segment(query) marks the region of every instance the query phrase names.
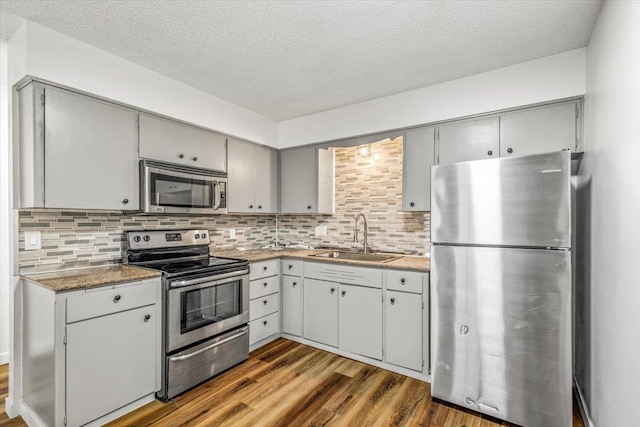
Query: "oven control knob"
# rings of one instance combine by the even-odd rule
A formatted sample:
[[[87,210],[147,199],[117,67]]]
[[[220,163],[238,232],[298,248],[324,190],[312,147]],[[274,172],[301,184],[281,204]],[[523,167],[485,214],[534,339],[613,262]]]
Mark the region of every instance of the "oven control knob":
[[[149,242],[150,241],[150,237],[149,235],[145,235],[143,238],[143,239],[145,242]]]
[[[206,233],[202,233],[201,238],[204,239],[208,236],[207,235]]]
[[[195,234],[194,237],[195,239],[199,239],[200,238],[200,234]]]
[[[141,238],[141,237],[137,235],[132,239],[136,242],[140,242]]]

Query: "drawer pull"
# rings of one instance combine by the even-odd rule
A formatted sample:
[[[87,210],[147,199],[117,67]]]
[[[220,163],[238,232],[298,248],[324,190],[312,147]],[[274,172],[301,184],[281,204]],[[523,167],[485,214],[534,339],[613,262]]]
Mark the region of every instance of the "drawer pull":
[[[294,288],[297,284],[297,282],[293,282],[292,285]]]
[[[391,305],[394,305],[395,303],[395,298],[391,298],[390,301]]]
[[[401,278],[400,282],[401,282],[402,285],[404,285],[406,281],[405,278]]]
[[[114,303],[118,303],[121,299],[121,295],[116,295],[113,300]]]
[[[263,303],[265,305],[267,305],[267,300],[264,300]]]
[[[263,269],[265,271],[267,271],[268,267],[266,266],[264,266]]]
[[[263,323],[265,326],[267,325],[268,321],[266,320],[264,320]]]
[[[288,267],[288,268],[290,271],[293,267],[293,265],[289,264]]]
[[[148,322],[150,320],[151,316],[148,314],[144,316],[144,322]]]
[[[268,285],[268,282],[264,282],[263,285],[265,287],[269,286]]]

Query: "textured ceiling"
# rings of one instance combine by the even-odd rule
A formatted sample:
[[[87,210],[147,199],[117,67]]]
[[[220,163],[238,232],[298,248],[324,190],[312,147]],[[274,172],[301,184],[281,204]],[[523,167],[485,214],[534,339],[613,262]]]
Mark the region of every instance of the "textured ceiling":
[[[263,1],[149,0],[145,1],[85,0],[0,0],[0,38],[8,39],[24,19],[28,19],[278,121],[284,120],[442,82],[585,46],[589,38],[601,6],[600,1],[489,1]]]

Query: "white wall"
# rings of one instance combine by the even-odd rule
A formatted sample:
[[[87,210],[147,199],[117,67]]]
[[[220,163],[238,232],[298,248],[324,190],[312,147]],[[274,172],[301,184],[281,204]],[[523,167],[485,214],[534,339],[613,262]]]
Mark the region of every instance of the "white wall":
[[[11,85],[27,74],[45,79],[173,117],[266,145],[277,146],[277,124],[272,120],[246,109],[225,101],[109,53],[56,32],[33,22],[26,21],[9,43],[14,44],[14,39],[23,44],[24,52],[18,53],[18,46],[14,49],[17,61],[22,63],[11,77]]]
[[[6,42],[0,40],[0,364],[8,363],[9,357],[9,309],[10,279],[12,274],[11,263],[11,236],[12,228],[10,224],[11,205],[10,200],[10,178],[9,129],[9,106],[8,69],[7,54],[8,46]]]
[[[583,292],[588,315],[586,319],[587,340],[584,357],[577,369],[581,389],[585,395],[592,420],[596,426],[637,426],[638,386],[640,380],[640,206],[640,2],[617,2],[609,1],[604,4],[587,49],[587,85],[585,135],[586,149],[580,176],[581,188],[588,201],[590,224],[590,247],[587,252],[590,262]]]
[[[427,87],[286,121],[279,122],[279,147],[282,148],[372,133],[492,111],[585,94],[585,48],[575,50]]]

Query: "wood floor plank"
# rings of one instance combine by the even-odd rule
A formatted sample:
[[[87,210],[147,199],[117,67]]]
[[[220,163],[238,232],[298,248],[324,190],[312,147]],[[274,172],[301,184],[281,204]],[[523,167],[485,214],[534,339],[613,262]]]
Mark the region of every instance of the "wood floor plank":
[[[431,398],[430,387],[427,383],[284,339],[279,339],[251,353],[249,360],[200,385],[167,403],[154,401],[112,422],[109,426],[187,427],[222,426],[242,427],[267,426],[335,426],[344,427],[359,426],[488,427],[509,426],[510,424]],[[8,366],[0,366],[0,405],[3,405],[7,392]],[[0,416],[0,426],[26,426],[20,417],[10,421],[3,412]],[[573,427],[585,427],[575,401]]]

